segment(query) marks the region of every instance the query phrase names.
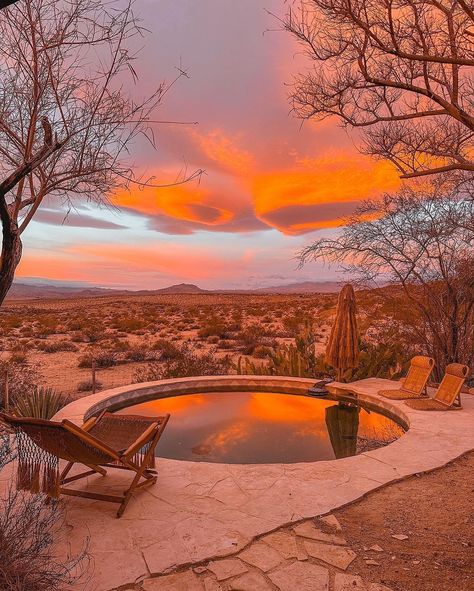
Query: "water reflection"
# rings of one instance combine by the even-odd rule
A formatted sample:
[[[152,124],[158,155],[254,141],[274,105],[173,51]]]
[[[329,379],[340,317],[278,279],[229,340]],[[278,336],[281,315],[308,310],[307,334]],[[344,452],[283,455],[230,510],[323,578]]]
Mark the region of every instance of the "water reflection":
[[[357,438],[359,426],[359,421],[360,407],[343,403],[339,403],[325,408],[325,420],[329,436],[335,457],[338,459],[355,455],[357,450]]]
[[[198,461],[236,463],[285,463],[335,459],[353,455],[359,451],[361,441],[379,442],[388,441],[404,432],[393,421],[374,412],[370,413],[355,406],[301,396],[261,393],[210,393],[180,396],[158,400],[130,407],[119,412],[152,416],[170,412],[171,419],[163,435],[157,450],[158,455],[168,458]]]

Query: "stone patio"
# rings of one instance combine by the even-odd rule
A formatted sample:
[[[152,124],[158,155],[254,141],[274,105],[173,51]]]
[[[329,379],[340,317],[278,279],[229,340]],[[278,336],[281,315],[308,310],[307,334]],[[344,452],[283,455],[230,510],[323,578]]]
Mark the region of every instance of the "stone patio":
[[[323,516],[379,487],[412,474],[435,469],[474,448],[474,396],[463,395],[464,411],[424,412],[411,409],[402,403],[378,398],[378,389],[397,388],[397,382],[372,378],[349,384],[332,384],[334,398],[357,397],[363,402],[382,408],[410,426],[408,432],[397,441],[385,447],[350,458],[309,463],[261,465],[235,465],[200,463],[158,459],[158,481],[155,486],[137,493],[121,519],[115,519],[115,505],[70,497],[66,498],[68,537],[73,553],[88,536],[95,569],[86,591],[106,591],[138,583],[149,591],[206,591],[262,589],[329,591],[380,591],[384,589],[343,574],[352,557],[334,521],[297,523],[318,516]],[[218,378],[194,378],[130,386],[104,392],[78,400],[61,411],[55,419],[69,418],[77,422],[101,408],[117,408],[173,393],[216,391],[263,391],[305,394],[313,382],[309,380],[260,376],[226,376]],[[117,491],[130,476],[117,471],[105,477],[95,476],[88,478],[89,489],[110,492]],[[336,527],[323,529],[331,523]]]
[[[344,591],[391,591],[385,585],[364,581],[361,577],[345,572],[356,556],[352,550],[346,547],[346,541],[340,533],[340,526],[335,517],[331,515],[332,521],[328,522],[325,518],[305,521],[295,527],[287,527],[276,532],[263,536],[234,557],[211,561],[203,565],[191,567],[176,573],[145,579],[135,587],[147,591]],[[314,539],[322,541],[314,543]],[[337,545],[332,544],[336,539]]]

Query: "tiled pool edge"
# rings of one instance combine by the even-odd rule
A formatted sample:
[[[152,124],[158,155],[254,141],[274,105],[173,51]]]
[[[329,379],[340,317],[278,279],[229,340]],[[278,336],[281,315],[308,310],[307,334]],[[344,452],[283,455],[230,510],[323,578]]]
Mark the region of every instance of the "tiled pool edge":
[[[157,575],[180,568],[187,564],[198,564],[215,557],[233,555],[253,540],[268,532],[308,518],[328,513],[337,508],[354,502],[376,489],[419,472],[426,472],[441,467],[474,447],[474,396],[464,396],[465,411],[424,413],[403,407],[403,403],[379,399],[378,389],[389,387],[397,388],[397,383],[370,378],[353,384],[332,384],[336,398],[356,398],[396,415],[411,424],[409,431],[395,443],[380,449],[336,461],[283,465],[226,465],[160,460],[161,474],[158,483],[146,500],[139,498],[122,520],[114,521],[106,507],[97,508],[94,514],[102,517],[102,530],[90,531],[91,537],[100,536],[100,542],[95,553],[96,563],[101,565],[90,589],[101,591],[133,582],[137,577]],[[196,392],[196,378],[129,386],[96,394],[72,403],[57,415],[56,419],[68,418],[77,422],[111,404],[113,409],[155,398],[157,385],[163,396],[169,395],[180,381],[181,394]],[[313,384],[313,380],[256,376],[198,377],[200,391],[278,391],[286,393],[302,393]],[[128,568],[119,576],[116,568],[110,580],[115,560],[124,569],[123,552],[103,552],[103,538],[112,535],[112,531],[131,532],[133,551],[127,552]],[[87,506],[78,504],[71,513],[73,527],[81,534],[81,521],[87,521]],[[142,540],[141,527],[147,528],[147,517],[164,528],[163,535]],[[174,507],[168,515],[162,515],[164,501]],[[106,577],[101,563],[107,560]],[[132,388],[136,394],[130,399],[127,395]],[[235,540],[236,546],[229,547],[230,540]],[[156,516],[152,511],[156,502]]]

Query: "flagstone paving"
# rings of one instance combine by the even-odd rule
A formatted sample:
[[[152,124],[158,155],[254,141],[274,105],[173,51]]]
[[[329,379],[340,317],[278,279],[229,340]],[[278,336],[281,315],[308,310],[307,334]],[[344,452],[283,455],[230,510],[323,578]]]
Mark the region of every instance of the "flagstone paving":
[[[179,573],[146,579],[129,589],[149,591],[392,591],[382,584],[366,582],[359,576],[343,572],[357,555],[346,544],[340,533],[341,527],[335,516],[329,514],[330,521],[326,517],[307,520],[293,527],[287,527],[253,542],[247,548],[230,559],[214,560],[197,567],[191,567]],[[326,541],[313,542],[315,532],[319,533],[321,537],[326,536]],[[340,544],[334,546],[331,542],[335,537]],[[314,552],[312,546],[318,545],[318,550]]]
[[[349,384],[332,384],[335,397],[356,398],[399,416],[410,427],[407,433],[391,445],[348,458],[310,463],[259,465],[226,465],[157,459],[158,483],[134,496],[121,520],[115,518],[116,506],[102,502],[71,497],[66,498],[66,528],[71,554],[83,546],[84,539],[89,538],[94,567],[86,591],[142,588],[148,591],[225,591],[266,588],[276,591],[344,591],[349,583],[357,591],[385,591],[382,587],[341,576],[354,557],[344,543],[344,536],[330,512],[336,508],[356,500],[374,489],[412,474],[431,470],[447,463],[474,447],[474,396],[463,396],[463,411],[448,412],[424,412],[411,409],[399,401],[382,400],[377,394],[378,390],[399,387],[396,382],[372,378]],[[313,380],[255,376],[224,376],[159,382],[120,388],[81,399],[64,408],[55,419],[69,418],[79,423],[90,413],[107,407],[118,408],[127,400],[132,404],[178,391],[182,393],[213,391],[263,391],[305,394]],[[86,479],[88,489],[113,494],[121,493],[130,476],[115,470],[105,477],[95,476]],[[0,476],[4,483],[10,477],[5,470]],[[315,523],[311,518],[325,516]]]

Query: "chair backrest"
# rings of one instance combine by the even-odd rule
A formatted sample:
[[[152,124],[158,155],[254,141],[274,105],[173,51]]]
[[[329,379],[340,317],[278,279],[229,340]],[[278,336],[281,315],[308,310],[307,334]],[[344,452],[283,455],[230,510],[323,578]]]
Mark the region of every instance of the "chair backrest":
[[[425,387],[434,365],[434,359],[426,356],[416,356],[411,359],[410,366],[403,384],[403,389],[410,392],[420,394]]]
[[[52,455],[68,461],[92,464],[107,462],[111,460],[111,456],[95,446],[92,437],[90,442],[84,441],[80,436],[66,428],[65,424],[41,419],[13,417],[0,412],[0,418],[13,427],[14,430],[21,435],[25,435],[41,449]],[[82,431],[78,427],[77,431]]]
[[[435,395],[435,400],[447,406],[451,406],[454,402],[459,394],[470,371],[469,367],[465,365],[456,363],[451,363],[446,368],[445,374],[439,386]]]

